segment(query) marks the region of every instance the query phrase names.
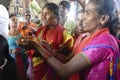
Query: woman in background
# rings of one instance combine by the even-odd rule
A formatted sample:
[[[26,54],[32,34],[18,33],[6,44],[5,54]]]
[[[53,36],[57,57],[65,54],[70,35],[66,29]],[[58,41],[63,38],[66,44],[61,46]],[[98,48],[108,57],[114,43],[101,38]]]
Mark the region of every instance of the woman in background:
[[[18,19],[16,14],[12,14],[10,15],[9,30],[9,37],[8,37],[9,51],[10,55],[15,59],[17,65],[18,71],[19,69],[20,80],[25,80],[26,79],[26,75],[27,61],[26,63],[27,59],[27,58],[23,52],[23,51],[20,47],[19,45],[18,47],[17,40],[21,38],[21,36],[20,32],[18,28]]]

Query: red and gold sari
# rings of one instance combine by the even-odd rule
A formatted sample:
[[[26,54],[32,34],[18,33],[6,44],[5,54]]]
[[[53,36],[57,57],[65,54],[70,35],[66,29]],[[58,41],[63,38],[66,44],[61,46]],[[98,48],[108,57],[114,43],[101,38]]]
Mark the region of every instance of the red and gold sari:
[[[48,65],[44,60],[45,59],[41,58],[39,53],[35,53],[32,58],[33,66],[33,68],[34,80],[57,80],[61,79],[59,78],[58,77],[56,74]],[[37,34],[36,32],[36,36],[37,36],[39,40],[44,40],[46,41],[50,44],[50,46],[51,44],[54,49],[58,49],[60,44],[62,44],[63,40],[63,30],[62,26],[58,24],[54,29],[50,29],[45,26],[42,27],[38,29]]]

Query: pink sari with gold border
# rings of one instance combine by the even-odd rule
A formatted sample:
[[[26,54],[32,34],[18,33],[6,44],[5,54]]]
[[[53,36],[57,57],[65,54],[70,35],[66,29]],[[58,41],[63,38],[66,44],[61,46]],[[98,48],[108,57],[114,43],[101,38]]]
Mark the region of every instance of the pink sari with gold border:
[[[115,71],[118,66],[115,66],[118,64],[118,60],[120,56],[119,51],[118,43],[116,39],[116,38],[111,35],[110,34],[108,29],[106,28],[104,28],[96,32],[90,36],[83,40],[83,42],[82,42],[78,45],[79,47],[75,50],[77,50],[76,53],[78,53],[82,55],[84,56],[82,57],[85,57],[88,62],[90,66],[90,68],[86,70],[85,70],[82,72],[74,75],[69,79],[72,80],[117,80],[117,78],[115,78],[120,76],[116,76],[117,74],[120,75],[120,68],[119,71]]]

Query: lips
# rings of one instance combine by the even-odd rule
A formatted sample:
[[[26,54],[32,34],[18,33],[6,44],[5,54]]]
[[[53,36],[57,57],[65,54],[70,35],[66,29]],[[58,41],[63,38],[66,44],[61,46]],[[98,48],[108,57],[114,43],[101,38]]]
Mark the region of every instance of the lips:
[[[19,23],[14,23],[16,25]]]
[[[43,19],[43,23],[48,23],[48,21],[44,20]]]
[[[77,30],[78,28],[79,30],[82,29],[82,26],[78,25],[80,26],[77,26]]]

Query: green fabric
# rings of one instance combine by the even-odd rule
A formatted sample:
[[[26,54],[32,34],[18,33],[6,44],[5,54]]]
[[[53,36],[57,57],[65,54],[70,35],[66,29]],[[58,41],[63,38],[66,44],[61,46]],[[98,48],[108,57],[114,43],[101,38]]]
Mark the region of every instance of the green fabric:
[[[64,25],[65,30],[67,30],[68,34],[73,35],[74,33],[75,22],[71,20],[67,19]]]
[[[33,0],[33,1],[29,3],[29,6],[33,11],[35,15],[38,15],[41,10],[41,9],[37,2],[35,1],[37,0]]]

